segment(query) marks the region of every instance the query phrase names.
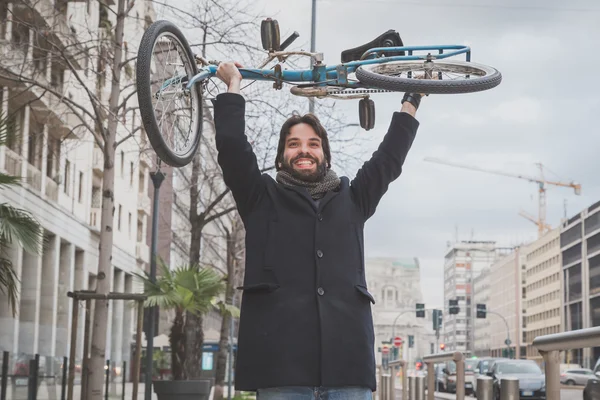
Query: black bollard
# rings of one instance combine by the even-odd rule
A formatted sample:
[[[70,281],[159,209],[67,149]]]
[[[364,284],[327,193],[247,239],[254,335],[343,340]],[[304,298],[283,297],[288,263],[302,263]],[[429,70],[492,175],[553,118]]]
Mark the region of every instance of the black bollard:
[[[66,398],[66,387],[68,371],[68,359],[65,355],[65,357],[63,357],[62,372],[61,394],[61,400],[65,400]]]
[[[4,351],[3,354],[3,358],[1,374],[0,387],[0,400],[6,400],[7,396],[8,371],[9,358],[9,354],[8,351]]]
[[[106,372],[105,387],[105,391],[104,396],[105,400],[108,400],[109,396],[109,388],[110,368],[110,360],[107,360],[106,363]]]
[[[121,395],[122,400],[125,400],[126,379],[126,372],[127,362],[125,361],[123,361],[123,365],[121,373],[122,381],[122,397]]]

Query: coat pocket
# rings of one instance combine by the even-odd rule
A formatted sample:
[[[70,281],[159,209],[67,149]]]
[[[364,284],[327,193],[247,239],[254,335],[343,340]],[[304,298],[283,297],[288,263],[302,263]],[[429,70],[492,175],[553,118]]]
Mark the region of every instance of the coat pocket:
[[[373,304],[375,304],[375,300],[373,296],[369,293],[366,287],[361,285],[355,285],[355,287],[360,294],[364,296]]]
[[[256,284],[251,284],[237,287],[238,290],[242,290],[247,293],[262,292],[268,293],[276,290],[280,287],[279,286],[278,284],[268,283],[260,283]]]

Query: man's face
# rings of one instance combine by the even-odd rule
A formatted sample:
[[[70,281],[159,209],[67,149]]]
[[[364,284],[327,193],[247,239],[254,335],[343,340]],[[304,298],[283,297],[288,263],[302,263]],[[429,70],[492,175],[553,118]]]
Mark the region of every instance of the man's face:
[[[310,125],[303,123],[299,123],[292,127],[289,134],[286,138],[281,168],[297,178],[306,181],[318,181],[325,176],[327,167],[320,137],[316,133]]]

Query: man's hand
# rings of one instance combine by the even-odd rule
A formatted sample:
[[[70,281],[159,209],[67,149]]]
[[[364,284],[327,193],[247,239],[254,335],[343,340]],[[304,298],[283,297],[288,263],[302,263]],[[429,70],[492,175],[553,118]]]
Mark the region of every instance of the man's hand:
[[[414,117],[415,117],[417,110],[417,109],[414,105],[407,101],[402,104],[401,112],[405,112],[409,114]],[[413,79],[438,79],[438,75],[437,73],[433,73],[430,78],[426,74],[418,75],[413,76]],[[417,95],[421,97],[419,98],[421,99],[426,96],[428,96],[428,94],[421,94],[423,93]]]
[[[216,72],[216,76],[224,82],[228,87],[228,92],[233,93],[240,93],[240,84],[242,80],[242,76],[238,69],[238,68],[242,68],[242,65],[237,62],[227,62],[225,63],[220,63]]]

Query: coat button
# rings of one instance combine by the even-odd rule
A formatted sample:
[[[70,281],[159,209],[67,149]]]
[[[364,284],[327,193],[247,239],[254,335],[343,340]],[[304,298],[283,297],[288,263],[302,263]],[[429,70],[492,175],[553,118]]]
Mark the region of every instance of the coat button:
[[[323,256],[323,252],[321,250],[317,250],[316,255],[317,253],[318,258],[322,258]]]
[[[319,213],[317,216],[317,217],[319,221],[323,221],[323,217],[322,214]]]
[[[319,287],[317,291],[320,296],[323,296],[325,292],[323,288],[321,287]]]

